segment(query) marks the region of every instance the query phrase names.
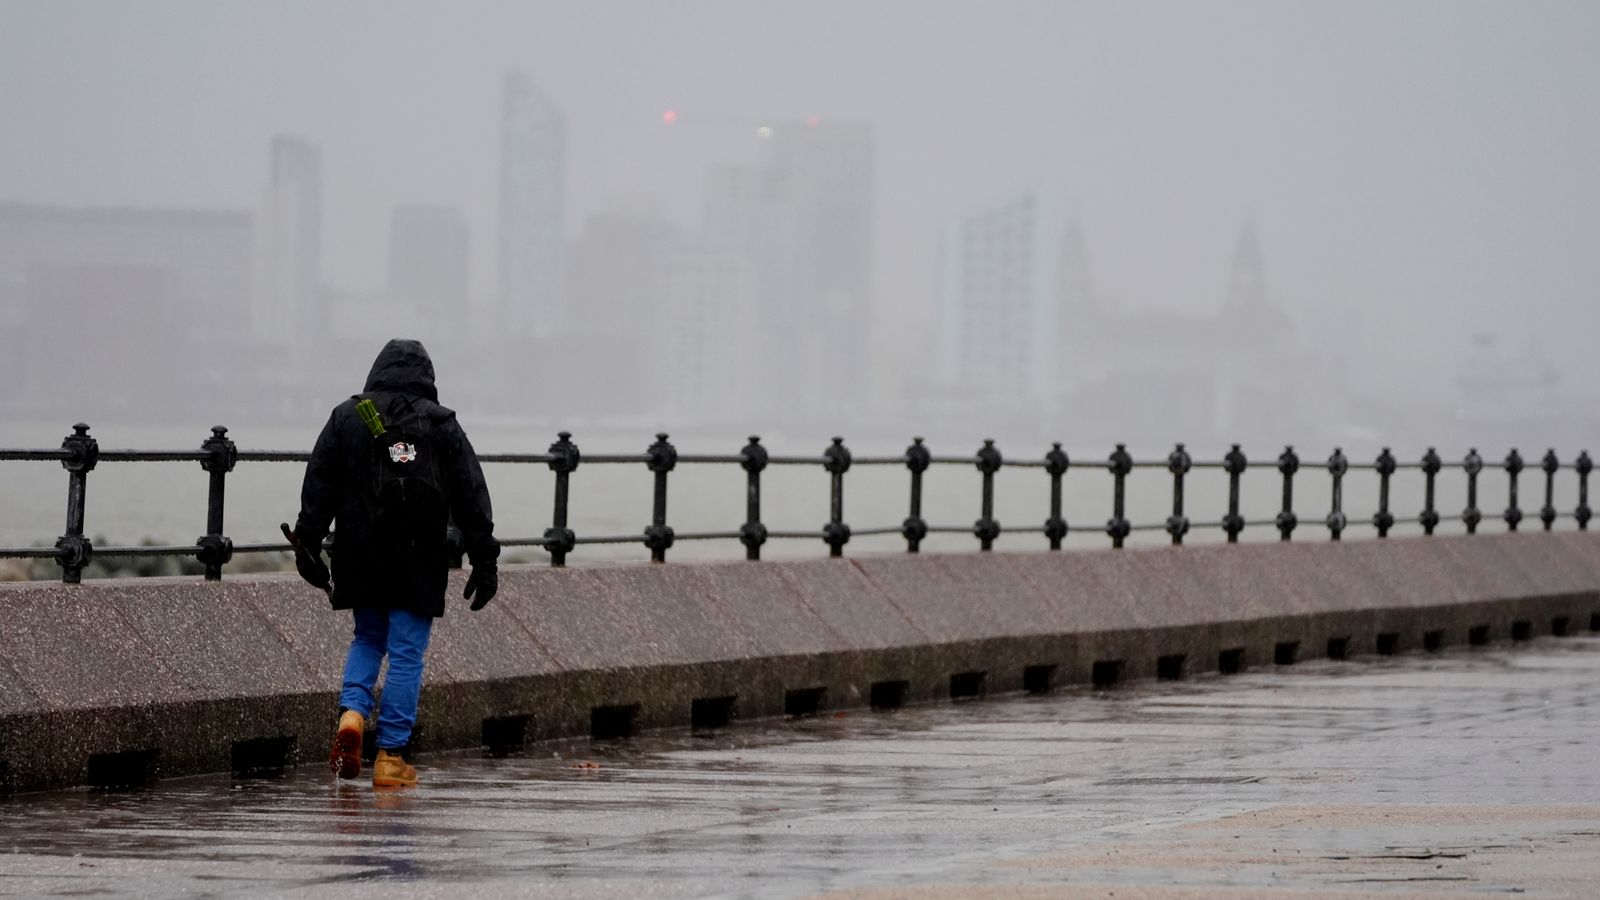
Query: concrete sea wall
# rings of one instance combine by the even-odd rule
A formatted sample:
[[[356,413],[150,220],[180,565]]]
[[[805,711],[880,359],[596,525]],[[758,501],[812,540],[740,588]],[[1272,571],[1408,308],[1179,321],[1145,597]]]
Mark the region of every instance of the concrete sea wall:
[[[866,556],[854,559],[505,569],[496,601],[475,615],[456,599],[434,633],[414,749],[506,748],[550,737],[624,734],[640,728],[719,724],[753,718],[1144,678],[1194,676],[1319,657],[1408,652],[1600,629],[1600,535],[1586,533],[1520,534],[1044,553]],[[257,576],[212,583],[180,578],[0,585],[0,792],[135,783],[155,777],[321,763],[331,731],[350,619],[292,576]]]

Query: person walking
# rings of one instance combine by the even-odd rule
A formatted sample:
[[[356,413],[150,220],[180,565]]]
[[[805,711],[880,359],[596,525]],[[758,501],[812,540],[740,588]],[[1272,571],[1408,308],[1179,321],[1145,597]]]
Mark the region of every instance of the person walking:
[[[434,621],[444,614],[449,556],[446,533],[453,519],[473,568],[463,591],[474,612],[483,608],[496,594],[499,546],[493,535],[491,501],[478,459],[454,412],[438,403],[433,364],[420,341],[389,340],[374,361],[363,391],[335,407],[317,439],[304,475],[300,511],[289,540],[295,545],[297,570],[307,582],[326,591],[334,610],[353,610],[354,632],[346,660],[330,767],[339,778],[359,776],[364,730],[377,702],[374,691],[385,655],[389,663],[376,722],[376,756],[372,771],[374,787],[404,787],[418,783],[417,771],[403,759],[415,721],[426,653]],[[323,542],[335,524],[331,572],[321,558]]]

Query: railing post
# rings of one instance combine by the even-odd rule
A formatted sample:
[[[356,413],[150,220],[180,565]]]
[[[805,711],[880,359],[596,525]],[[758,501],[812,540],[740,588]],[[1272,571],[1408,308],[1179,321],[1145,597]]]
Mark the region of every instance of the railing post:
[[[581,461],[580,449],[570,440],[570,432],[563,431],[558,433],[558,440],[549,446],[548,453],[551,457],[547,465],[556,475],[552,526],[544,532],[545,548],[550,554],[552,567],[561,567],[565,565],[566,556],[576,548],[576,535],[568,526],[569,488],[569,477],[578,467]]]
[[[1050,517],[1044,522],[1044,533],[1048,540],[1051,550],[1059,552],[1063,540],[1068,533],[1069,527],[1062,515],[1062,477],[1070,466],[1069,456],[1062,450],[1061,442],[1054,442],[1051,449],[1045,456],[1045,468],[1050,480]]]
[[[1559,466],[1559,461],[1553,448],[1550,448],[1542,459],[1542,467],[1545,474],[1545,488],[1544,503],[1540,513],[1540,517],[1544,531],[1551,531],[1557,515],[1553,502],[1554,479]]]
[[[1475,448],[1471,448],[1463,463],[1467,479],[1467,505],[1463,513],[1463,519],[1468,535],[1474,534],[1482,516],[1477,500],[1477,485],[1478,477],[1483,467],[1483,461]]]
[[[765,448],[760,445],[758,436],[751,435],[747,445],[740,450],[741,466],[747,473],[747,520],[740,528],[740,540],[746,548],[746,560],[759,560],[761,547],[767,539],[767,530],[760,520],[761,495],[760,490],[760,474],[768,464],[769,457]]]
[[[1394,517],[1390,510],[1390,480],[1397,468],[1397,463],[1389,448],[1385,446],[1375,461],[1375,469],[1380,479],[1379,498],[1379,508],[1373,520],[1379,539],[1386,538],[1394,523]]]
[[[69,476],[65,534],[56,541],[56,560],[63,570],[63,582],[73,584],[80,583],[82,570],[92,561],[93,550],[91,541],[84,536],[87,473],[95,468],[98,458],[98,442],[88,434],[89,426],[83,422],[73,425],[74,433],[63,439],[62,448],[71,454],[61,462]]]
[[[1435,507],[1435,480],[1442,467],[1442,461],[1434,447],[1429,447],[1421,461],[1422,472],[1425,476],[1425,504],[1419,519],[1426,535],[1431,536],[1440,521],[1440,516]]]
[[[205,580],[220,580],[223,566],[232,559],[233,542],[224,535],[225,476],[234,469],[237,461],[237,449],[235,443],[226,436],[228,431],[226,427],[218,425],[211,428],[212,436],[203,441],[201,449],[209,455],[201,461],[201,466],[209,475],[206,534],[197,540],[197,559],[205,566]]]
[[[1591,517],[1591,510],[1588,503],[1588,480],[1593,467],[1591,458],[1587,451],[1582,451],[1576,460],[1575,468],[1579,477],[1579,503],[1574,514],[1580,530],[1586,530]]]
[[[924,444],[923,437],[914,437],[913,442],[905,452],[906,465],[910,473],[910,508],[909,515],[902,524],[902,534],[907,542],[907,553],[919,553],[920,543],[928,534],[927,522],[921,516],[923,474],[930,466],[931,454]]]
[[[843,443],[843,438],[835,436],[832,444],[824,452],[824,466],[831,476],[831,519],[823,528],[824,541],[830,546],[830,557],[842,557],[842,548],[850,538],[850,528],[843,521],[843,475],[851,466],[851,454]]]
[[[1132,468],[1132,461],[1123,444],[1119,443],[1108,459],[1108,467],[1114,479],[1114,502],[1113,517],[1108,521],[1106,531],[1112,540],[1113,548],[1121,549],[1125,539],[1131,530],[1130,522],[1125,518],[1125,481]]]
[[[982,475],[981,517],[974,523],[974,535],[980,540],[980,551],[987,552],[991,550],[994,541],[1001,532],[1000,523],[993,518],[994,475],[1001,468],[1003,461],[1000,451],[995,447],[993,439],[985,439],[983,447],[976,454],[976,466]]]
[[[1166,523],[1166,529],[1171,536],[1173,546],[1182,545],[1184,535],[1188,532],[1190,523],[1184,512],[1184,478],[1192,466],[1192,459],[1182,443],[1178,443],[1167,459],[1168,467],[1173,476],[1173,510]]]
[[[668,442],[666,433],[657,433],[655,442],[647,449],[647,468],[654,473],[654,489],[652,523],[645,530],[645,545],[650,548],[653,562],[664,563],[666,551],[673,545],[675,531],[666,524],[667,510],[667,474],[675,468],[677,457],[676,449]]]
[[[1223,527],[1227,535],[1227,543],[1237,543],[1239,533],[1243,530],[1244,521],[1239,511],[1240,505],[1240,479],[1247,466],[1247,459],[1241,450],[1241,445],[1235,443],[1224,459],[1225,469],[1229,476],[1229,510],[1223,521]]]
[[[1524,462],[1518,451],[1513,447],[1503,464],[1509,478],[1508,495],[1508,507],[1503,515],[1510,532],[1517,532],[1518,525],[1523,518],[1523,514],[1518,505],[1518,477],[1524,468]]]
[[[1282,493],[1282,508],[1276,519],[1276,525],[1280,532],[1281,540],[1286,542],[1291,540],[1291,535],[1299,523],[1293,509],[1293,479],[1300,466],[1300,461],[1292,446],[1287,446],[1278,459],[1278,469],[1282,475],[1283,482]]]
[[[1332,541],[1341,541],[1341,535],[1347,524],[1347,519],[1342,509],[1342,480],[1348,469],[1348,460],[1340,448],[1336,448],[1326,464],[1332,478],[1331,509],[1326,519]]]

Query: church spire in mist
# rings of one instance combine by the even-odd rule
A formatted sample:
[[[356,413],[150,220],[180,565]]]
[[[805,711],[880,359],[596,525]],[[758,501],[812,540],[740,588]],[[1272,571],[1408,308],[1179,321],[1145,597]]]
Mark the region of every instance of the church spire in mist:
[[[1230,312],[1258,312],[1267,308],[1269,303],[1266,287],[1262,253],[1254,224],[1247,221],[1241,228],[1229,277],[1227,296],[1224,305],[1224,310]]]

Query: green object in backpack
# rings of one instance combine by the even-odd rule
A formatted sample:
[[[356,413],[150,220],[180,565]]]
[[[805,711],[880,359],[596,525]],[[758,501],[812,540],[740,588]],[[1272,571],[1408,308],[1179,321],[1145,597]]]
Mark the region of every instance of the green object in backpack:
[[[361,399],[356,406],[356,411],[374,437],[380,437],[386,432],[382,423],[375,405],[371,399]]]

